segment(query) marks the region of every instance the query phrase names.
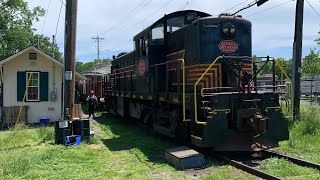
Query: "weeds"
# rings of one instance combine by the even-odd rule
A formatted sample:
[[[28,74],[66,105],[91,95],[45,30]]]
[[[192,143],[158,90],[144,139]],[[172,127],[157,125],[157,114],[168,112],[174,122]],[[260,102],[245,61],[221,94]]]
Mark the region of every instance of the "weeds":
[[[95,137],[91,137],[84,142],[87,144],[99,144],[102,142],[100,140]]]
[[[290,129],[290,138],[288,141],[282,142],[280,146],[280,150],[291,153],[293,152],[298,154],[302,153],[306,156],[306,153],[311,153],[315,152],[320,151],[320,144],[316,143],[320,141],[320,106],[308,106],[304,105],[306,106],[301,106],[301,115],[299,119],[294,122],[291,122]],[[315,160],[320,163],[320,156],[316,155],[311,160]]]
[[[44,142],[46,142],[53,141],[54,139],[54,135],[53,128],[51,127],[47,127],[43,126],[41,127],[36,129],[36,131],[38,135],[39,139],[40,139]]]

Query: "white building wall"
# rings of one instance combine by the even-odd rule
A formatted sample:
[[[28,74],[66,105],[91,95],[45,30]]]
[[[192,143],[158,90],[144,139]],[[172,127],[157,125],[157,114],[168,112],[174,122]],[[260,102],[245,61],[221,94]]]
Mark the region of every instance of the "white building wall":
[[[45,116],[49,118],[51,122],[55,121],[59,119],[61,115],[61,98],[62,76],[62,66],[52,62],[39,54],[37,54],[37,60],[33,61],[29,61],[29,52],[32,52],[32,50],[29,51],[9,61],[3,65],[4,81],[4,107],[14,106],[18,106],[22,105],[25,106],[29,106],[28,121],[30,123],[38,123],[41,117]],[[36,102],[17,102],[17,71],[35,71],[48,72],[49,92],[48,90],[49,97],[48,101]],[[55,101],[50,101],[50,92],[54,91],[56,88],[57,96]]]

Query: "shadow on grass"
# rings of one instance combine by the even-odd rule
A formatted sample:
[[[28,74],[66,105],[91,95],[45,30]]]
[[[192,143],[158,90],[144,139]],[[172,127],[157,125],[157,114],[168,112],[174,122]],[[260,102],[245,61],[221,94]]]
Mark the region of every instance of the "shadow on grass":
[[[140,162],[146,164],[150,168],[155,165],[169,165],[173,167],[165,158],[164,154],[166,149],[170,149],[181,145],[175,143],[173,139],[168,138],[161,135],[156,135],[153,131],[151,127],[147,127],[141,123],[137,122],[133,120],[125,120],[122,118],[111,115],[112,114],[103,113],[101,117],[96,119],[97,122],[105,126],[106,129],[101,128],[113,137],[100,140],[111,151],[128,151],[135,156]],[[208,167],[216,166],[218,167],[227,165],[227,163],[218,160],[211,156],[209,151],[202,149],[195,149],[201,152],[205,155],[205,163],[202,167],[194,168],[195,174],[200,173],[208,171],[209,173]]]
[[[152,131],[152,130],[132,120],[125,120],[114,116],[110,114],[104,114],[96,121],[105,127],[101,128],[108,133],[111,134],[111,138],[101,139],[103,143],[109,150],[114,151],[128,151],[132,154],[136,156],[139,161],[146,164],[151,167],[149,163],[146,163],[145,158],[146,157],[148,161],[154,164],[168,164],[164,157],[164,150],[177,146],[170,140],[160,136],[156,136]]]

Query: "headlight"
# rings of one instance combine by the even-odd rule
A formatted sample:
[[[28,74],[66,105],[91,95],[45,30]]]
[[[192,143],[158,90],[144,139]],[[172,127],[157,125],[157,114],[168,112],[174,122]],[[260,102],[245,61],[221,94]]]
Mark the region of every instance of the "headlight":
[[[236,30],[236,29],[232,27],[231,29],[230,27],[230,32],[231,34],[235,34]]]
[[[236,34],[236,29],[234,25],[230,23],[226,23],[222,28],[221,30],[222,32],[226,37],[227,38],[234,38]]]
[[[224,29],[223,27],[223,31],[226,35],[229,31],[229,30],[226,26]]]

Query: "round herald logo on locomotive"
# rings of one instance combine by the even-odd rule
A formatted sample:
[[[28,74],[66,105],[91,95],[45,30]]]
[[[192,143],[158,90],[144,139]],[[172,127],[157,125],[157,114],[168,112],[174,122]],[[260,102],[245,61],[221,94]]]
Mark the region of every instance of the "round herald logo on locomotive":
[[[227,53],[232,53],[238,50],[238,45],[235,41],[231,40],[223,40],[225,41],[221,41],[218,46],[219,46],[219,48],[222,52]]]
[[[139,75],[142,76],[144,75],[145,71],[145,61],[142,59],[140,59],[139,64]]]

